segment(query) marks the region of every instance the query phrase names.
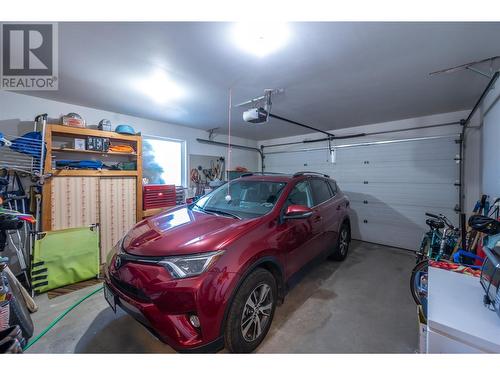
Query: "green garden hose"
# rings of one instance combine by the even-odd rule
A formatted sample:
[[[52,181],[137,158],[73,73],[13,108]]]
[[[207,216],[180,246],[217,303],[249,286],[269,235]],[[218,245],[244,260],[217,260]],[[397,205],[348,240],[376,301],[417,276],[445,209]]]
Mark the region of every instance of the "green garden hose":
[[[23,350],[26,351],[40,339],[51,329],[71,311],[84,301],[100,291],[103,290],[103,286],[102,286],[80,299],[67,309],[54,320],[39,334],[24,347]]]

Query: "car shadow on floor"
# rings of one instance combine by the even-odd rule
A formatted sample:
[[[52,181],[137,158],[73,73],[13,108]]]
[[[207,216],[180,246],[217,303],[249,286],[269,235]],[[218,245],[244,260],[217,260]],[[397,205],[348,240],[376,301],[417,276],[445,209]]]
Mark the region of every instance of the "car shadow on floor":
[[[173,349],[156,338],[146,329],[131,317],[117,307],[116,315],[111,308],[108,307],[98,314],[85,333],[78,342],[75,348],[75,353],[136,353],[140,354],[149,353],[174,353]]]
[[[289,280],[288,291],[284,303],[276,309],[273,321],[268,337],[271,337],[274,332],[279,330],[286,322],[288,317],[298,310],[311,298],[330,300],[334,299],[336,295],[334,291],[323,287],[326,280],[330,279],[339,268],[347,266],[347,263],[340,262],[329,259],[319,258],[306,266]],[[359,241],[352,241],[349,251],[349,264],[355,264],[362,260],[356,251],[359,246]]]

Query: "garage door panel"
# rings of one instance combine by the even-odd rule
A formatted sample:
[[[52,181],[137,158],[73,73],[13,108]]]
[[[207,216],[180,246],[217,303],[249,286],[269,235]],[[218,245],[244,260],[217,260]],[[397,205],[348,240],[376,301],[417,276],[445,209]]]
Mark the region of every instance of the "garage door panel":
[[[408,162],[409,164],[422,161],[433,162],[438,162],[441,160],[453,160],[458,154],[458,148],[453,138],[443,140],[442,139],[375,145],[362,147],[342,148],[336,148],[336,155],[337,165],[349,166],[363,164],[366,160],[372,164],[376,163],[380,164],[389,163],[391,164]],[[330,156],[328,149],[319,150],[273,154],[266,154],[266,168],[270,168],[274,166],[289,165],[294,167],[306,164],[312,165],[321,164],[329,164]]]
[[[303,170],[306,167],[314,168],[315,171],[322,168],[326,168],[330,172],[332,164],[328,162],[328,154],[326,151],[314,152],[309,152],[278,154],[270,154],[265,156],[265,167],[266,171],[273,172],[292,173]]]
[[[413,183],[447,183],[453,180],[457,174],[457,167],[455,161],[442,161],[438,163],[431,164],[431,162],[408,164],[395,163],[386,165],[371,165],[370,167],[362,166],[337,168],[333,167],[329,174],[338,181],[343,183],[368,181],[369,182],[390,182]]]
[[[352,236],[356,239],[409,249],[414,249],[419,243],[422,235],[427,229],[425,212],[440,213],[444,214],[457,226],[459,221],[458,215],[452,208],[441,208],[400,205],[368,204],[353,201],[351,204],[352,209],[351,214]],[[383,242],[381,242],[381,236],[385,236]]]
[[[361,221],[366,220],[369,222],[374,222],[374,221],[386,224],[390,224],[396,226],[404,226],[413,227],[417,226],[424,230],[426,229],[425,221],[427,218],[424,213],[429,212],[439,214],[443,214],[449,218],[455,225],[458,225],[458,215],[453,208],[442,208],[415,206],[399,205],[367,204],[352,201],[351,206],[357,217],[359,217]]]
[[[452,159],[457,155],[458,149],[453,137],[445,139],[431,139],[418,141],[384,144],[378,144],[369,146],[345,148],[337,148],[337,161],[344,163],[356,163],[365,161],[376,162],[391,162],[395,160],[404,161],[429,160],[427,161]],[[324,154],[329,154],[325,150]]]
[[[416,183],[424,181],[427,183],[445,183],[453,180],[457,177],[458,167],[456,161],[451,158],[444,160],[425,160],[376,162],[369,161],[370,164],[364,164],[362,160],[358,163],[345,163],[337,159],[337,163],[333,164],[323,159],[319,160],[313,157],[316,153],[307,153],[300,158],[291,158],[280,161],[276,156],[281,154],[266,156],[266,170],[271,172],[294,173],[301,170],[312,170],[330,175],[338,181],[343,183],[356,182],[362,182],[366,180],[376,182],[399,182]]]
[[[457,187],[449,184],[419,184],[385,183],[357,184],[343,183],[339,182],[340,189],[347,194],[352,201],[367,201],[373,203],[382,203],[390,205],[397,204],[401,205],[433,207],[445,208],[449,207],[454,208],[458,199],[458,194]]]
[[[412,250],[418,249],[422,234],[419,232],[419,228],[404,227],[398,228],[396,232],[395,229],[391,224],[372,223],[368,224],[361,223],[358,230],[353,230],[353,236],[355,232],[359,232],[359,237],[353,237],[363,241],[378,243],[381,243],[385,245]],[[380,242],[380,235],[384,235],[384,241]]]
[[[377,182],[412,183],[439,183],[443,184],[451,181],[456,182],[454,179],[457,174],[455,162],[447,162],[439,165],[425,166],[409,166],[403,165],[386,166],[378,166],[367,168],[358,166],[337,168],[329,163],[317,164],[313,166],[309,162],[307,166],[287,165],[283,165],[278,168],[266,168],[266,171],[292,174],[301,170],[310,170],[329,175],[343,185],[347,183],[361,183],[365,181],[376,183]]]

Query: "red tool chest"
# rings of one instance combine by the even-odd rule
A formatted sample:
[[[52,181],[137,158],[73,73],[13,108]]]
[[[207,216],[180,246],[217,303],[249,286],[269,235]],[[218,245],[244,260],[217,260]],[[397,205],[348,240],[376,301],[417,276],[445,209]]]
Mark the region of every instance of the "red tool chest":
[[[171,206],[176,206],[176,190],[175,185],[145,185],[143,188],[143,209],[146,210],[155,208],[159,208]]]

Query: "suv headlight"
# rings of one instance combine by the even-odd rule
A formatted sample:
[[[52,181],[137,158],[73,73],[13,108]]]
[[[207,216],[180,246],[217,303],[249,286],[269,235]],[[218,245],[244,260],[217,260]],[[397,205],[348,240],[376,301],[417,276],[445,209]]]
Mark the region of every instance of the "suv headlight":
[[[198,275],[202,273],[222,255],[223,250],[216,251],[198,254],[193,254],[184,256],[170,257],[163,259],[159,263],[167,269],[174,278],[184,278]]]

